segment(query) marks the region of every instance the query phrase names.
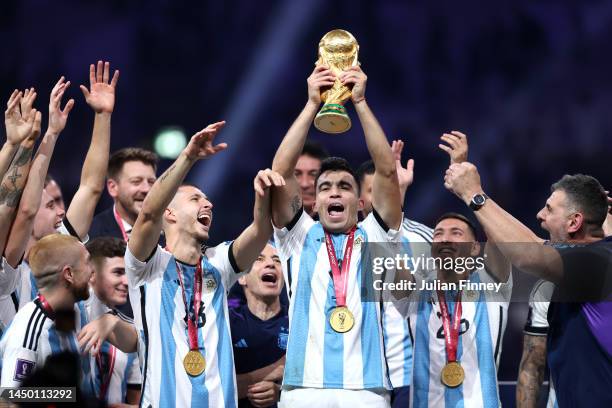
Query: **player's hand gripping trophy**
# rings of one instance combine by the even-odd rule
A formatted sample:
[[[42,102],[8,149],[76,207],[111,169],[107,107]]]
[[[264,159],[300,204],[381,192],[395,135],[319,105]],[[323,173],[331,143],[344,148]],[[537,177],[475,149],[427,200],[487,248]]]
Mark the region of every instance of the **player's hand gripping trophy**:
[[[324,35],[319,44],[319,58],[316,64],[325,65],[338,77],[342,71],[349,67],[358,65],[358,54],[359,46],[353,35],[347,31],[338,29],[331,31]],[[333,86],[322,91],[321,98],[324,104],[315,118],[314,123],[315,127],[322,132],[334,134],[343,133],[351,128],[351,121],[343,105],[351,96],[351,88],[343,85],[337,77],[333,85]]]

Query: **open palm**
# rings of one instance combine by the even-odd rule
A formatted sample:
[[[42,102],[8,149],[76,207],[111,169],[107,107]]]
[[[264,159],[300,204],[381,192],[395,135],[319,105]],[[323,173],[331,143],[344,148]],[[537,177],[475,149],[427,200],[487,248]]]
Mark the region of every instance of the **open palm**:
[[[25,101],[30,105],[27,114],[22,115],[20,108],[20,103],[22,102],[23,94],[17,90],[15,90],[9,99],[5,113],[5,123],[8,142],[14,145],[18,145],[30,135],[33,127],[34,116],[29,115],[35,96],[28,98],[31,101]]]
[[[109,83],[110,66],[109,62],[98,61],[97,67],[92,64],[90,66],[90,89],[88,90],[85,86],[81,85],[80,87],[85,97],[87,104],[97,113],[112,113],[115,102],[115,90],[119,75],[119,71],[115,71],[113,76]]]

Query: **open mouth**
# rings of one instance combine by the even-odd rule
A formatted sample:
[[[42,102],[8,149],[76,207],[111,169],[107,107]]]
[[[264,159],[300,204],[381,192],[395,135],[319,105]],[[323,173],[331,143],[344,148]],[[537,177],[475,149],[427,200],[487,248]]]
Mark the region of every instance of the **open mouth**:
[[[268,283],[276,284],[277,280],[278,280],[276,275],[272,273],[264,273],[261,278],[262,281]]]
[[[333,203],[328,206],[328,214],[332,217],[338,217],[342,215],[344,211],[344,207],[345,206],[340,203]]]
[[[206,227],[210,227],[211,220],[211,216],[209,214],[203,213],[199,215],[198,214],[197,220],[198,222]]]
[[[457,250],[456,248],[448,246],[446,246],[438,249],[438,253],[441,255],[452,255],[456,254]]]

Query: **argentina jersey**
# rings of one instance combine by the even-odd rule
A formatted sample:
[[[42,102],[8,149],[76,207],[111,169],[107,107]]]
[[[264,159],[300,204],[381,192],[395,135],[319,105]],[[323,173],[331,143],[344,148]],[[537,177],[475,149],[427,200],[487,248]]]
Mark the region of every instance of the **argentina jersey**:
[[[90,355],[90,365],[92,369],[92,378],[95,394],[100,400],[109,405],[125,403],[127,392],[128,387],[140,390],[141,380],[141,375],[138,356],[136,352],[132,353],[125,353],[113,346],[107,341],[103,343],[100,351],[95,355]],[[91,289],[90,296],[85,302],[86,310],[88,314],[89,321],[94,321],[107,313],[112,312],[96,295]],[[119,313],[118,316],[129,323],[133,323],[130,319],[124,316]]]
[[[27,304],[18,312],[0,340],[0,360],[1,368],[0,387],[17,387],[37,369],[43,366],[48,356],[67,351],[80,355],[76,335],[87,322],[86,312],[82,301],[74,305],[75,319],[75,331],[66,332],[58,329],[55,322],[55,316],[44,309],[40,300],[38,298]],[[81,358],[81,386],[83,392],[92,395],[92,387],[90,362],[88,358]]]
[[[171,253],[158,246],[153,255],[147,262],[138,261],[127,247],[125,262],[135,323],[139,336],[139,354],[143,375],[141,407],[235,407],[237,403],[237,393],[226,296],[227,290],[238,277],[229,242],[214,247],[207,248],[201,261],[203,270],[202,299],[198,322],[198,345],[206,361],[205,372],[193,378],[186,373],[183,360],[189,350],[186,313],[177,272],[177,263]],[[193,289],[196,266],[181,263],[186,300],[193,310]]]
[[[17,311],[35,298],[38,292],[36,281],[32,273],[28,263],[25,259],[14,269],[2,256],[2,265],[0,271],[0,323],[6,327],[11,322]],[[80,240],[76,232],[67,219],[64,219],[56,231],[63,235],[71,235]],[[81,242],[86,243],[88,239],[88,236]]]
[[[427,290],[414,291],[408,298],[408,316],[411,336],[413,344],[413,379],[410,391],[410,407],[454,407],[459,406],[482,407],[496,407],[500,406],[497,379],[497,368],[499,361],[503,336],[506,327],[508,310],[512,287],[512,278],[511,273],[507,282],[502,284],[499,291],[482,291],[468,290],[463,292],[462,301],[462,310],[457,351],[457,359],[465,371],[465,378],[462,384],[455,388],[446,387],[441,381],[441,372],[447,361],[440,305],[435,291]],[[470,274],[469,281],[475,283],[497,282],[483,268]],[[452,317],[456,306],[455,298],[447,293],[446,301]],[[421,276],[414,274],[417,288],[421,287]]]
[[[289,331],[283,387],[337,388],[342,389],[390,389],[385,360],[380,306],[378,302],[362,299],[361,292],[362,273],[373,273],[361,260],[361,245],[366,242],[399,242],[399,232],[394,230],[385,231],[372,213],[357,227],[347,280],[346,305],[355,317],[354,328],[343,334],[335,332],[329,324],[329,316],[336,303],[330,264],[325,245],[325,234],[321,224],[313,220],[306,212],[302,211],[297,221],[291,228],[275,229],[275,239],[281,260],[285,266],[283,270],[290,295],[289,312]],[[346,234],[331,234],[338,261],[345,255]]]
[[[412,364],[412,344],[410,338],[407,318],[398,311],[393,302],[384,302],[383,309],[383,327],[385,351],[390,380],[393,388],[405,387],[410,385]],[[433,233],[432,229],[420,223],[404,218],[402,223],[401,238],[403,250],[409,257],[424,256],[429,256]]]

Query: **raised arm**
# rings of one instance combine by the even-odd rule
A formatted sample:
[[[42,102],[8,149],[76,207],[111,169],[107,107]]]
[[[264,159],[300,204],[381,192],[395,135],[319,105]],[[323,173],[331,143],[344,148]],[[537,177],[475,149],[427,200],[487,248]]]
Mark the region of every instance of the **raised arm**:
[[[86,236],[91,224],[97,204],[104,190],[106,173],[109,156],[111,125],[111,117],[115,102],[115,91],[120,72],[116,70],[110,80],[110,66],[109,62],[98,61],[97,68],[91,63],[90,68],[90,90],[81,84],[80,88],[87,103],[94,110],[95,114],[91,143],[83,165],[79,187],[68,207],[66,217],[81,239]]]
[[[12,107],[11,119],[7,120],[7,134],[12,133],[15,129],[8,131],[8,127],[14,126],[22,132],[28,132],[20,143],[18,149],[0,183],[0,247],[3,252],[7,243],[10,228],[16,215],[17,208],[20,202],[30,169],[33,148],[36,141],[40,135],[41,117],[40,113],[33,109],[31,104],[34,100],[35,94],[33,98],[26,100],[21,113],[17,113],[18,107]],[[14,102],[19,103],[19,97]],[[9,121],[13,124],[8,125]]]
[[[213,155],[227,148],[227,143],[213,144],[214,137],[225,124],[224,120],[210,125],[193,135],[189,143],[173,164],[158,178],[147,195],[132,231],[128,245],[130,252],[139,260],[144,262],[156,247],[162,227],[162,217],[165,210],[171,202],[184,178],[196,161]]]
[[[273,159],[272,169],[285,179],[285,186],[274,189],[272,197],[272,217],[275,225],[280,228],[284,227],[291,221],[302,206],[302,201],[300,189],[294,173],[296,165],[304,145],[308,132],[321,103],[320,88],[333,85],[335,78],[330,70],[324,66],[317,66],[307,80],[308,88],[308,100],[305,107],[287,132]]]
[[[285,181],[281,175],[269,169],[259,171],[254,181],[255,196],[254,215],[253,221],[240,235],[234,242],[233,247],[233,255],[240,270],[244,270],[256,260],[270,238],[273,232],[271,218],[271,195],[270,191],[272,186],[281,190],[285,185]]]
[[[74,105],[74,99],[69,100],[62,111],[61,106],[61,100],[65,90],[70,86],[70,81],[64,82],[65,78],[62,76],[51,91],[49,107],[49,121],[48,128],[39,147],[31,166],[29,175],[18,210],[5,251],[5,255],[9,263],[15,267],[23,255],[30,237],[35,217],[40,205],[42,192],[50,161],[58,136],[65,127],[69,113]]]
[[[479,210],[474,212],[479,222],[484,229],[489,241],[494,242],[505,257],[514,265],[522,271],[555,283],[560,283],[563,274],[561,257],[558,252],[550,246],[542,245],[543,241],[524,225],[489,198]],[[468,162],[451,165],[446,172],[444,185],[468,205],[475,194],[483,193],[479,175],[476,166]]]
[[[395,159],[383,130],[367,104],[365,97],[365,93],[367,78],[360,67],[356,66],[348,69],[340,75],[340,80],[344,85],[353,84],[351,97],[361,123],[365,136],[367,146],[375,167],[373,182],[372,201],[373,206],[387,226],[394,229],[399,229],[401,224],[402,216],[400,192]]]

